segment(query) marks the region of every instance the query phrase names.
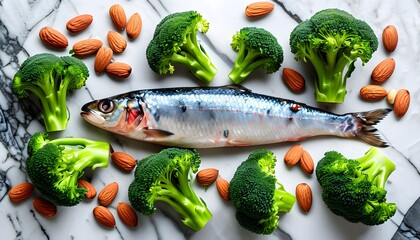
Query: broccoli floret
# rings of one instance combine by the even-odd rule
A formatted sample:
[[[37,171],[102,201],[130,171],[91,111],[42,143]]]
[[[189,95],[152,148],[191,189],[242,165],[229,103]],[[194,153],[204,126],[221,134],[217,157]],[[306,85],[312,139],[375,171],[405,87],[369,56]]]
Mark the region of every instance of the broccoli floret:
[[[82,201],[87,190],[78,186],[78,179],[82,177],[86,168],[92,168],[93,170],[99,167],[107,167],[110,151],[110,147],[108,143],[99,141],[95,141],[82,138],[75,138],[71,137],[54,139],[49,139],[47,133],[41,132],[37,132],[31,138],[27,146],[28,152],[28,157],[26,161],[26,170],[29,177],[34,185],[44,197],[58,205],[65,206],[72,206],[76,205]]]
[[[146,53],[146,58],[151,69],[155,72],[161,75],[174,72],[175,68],[171,63],[178,63],[187,67],[194,75],[198,79],[207,84],[211,82],[217,72],[216,68],[202,46],[197,39],[197,32],[206,33],[209,28],[209,24],[197,11],[186,11],[171,14],[162,19],[155,29],[154,35],[147,48]]]
[[[290,36],[290,43],[291,51],[295,56],[295,60],[301,60],[305,62],[310,61],[315,69],[317,76],[315,83],[315,97],[317,101],[322,102],[343,103],[347,92],[345,83],[355,69],[355,61],[360,58],[363,65],[371,59],[372,55],[378,48],[378,40],[374,32],[366,22],[355,18],[350,14],[342,10],[336,9],[325,9],[315,14],[309,19],[302,22],[294,28]]]
[[[61,131],[66,129],[69,119],[69,115],[66,104],[67,94],[70,91],[79,89],[84,86],[89,76],[89,71],[85,64],[80,60],[76,58],[67,56],[59,57],[49,53],[42,53],[27,58],[22,64],[20,68],[16,73],[13,80],[13,90],[18,98],[26,98],[33,94],[40,102],[40,111],[47,132],[57,131]]]
[[[155,203],[160,201],[166,203],[182,216],[182,222],[188,227],[195,231],[202,229],[211,218],[212,214],[207,207],[205,202],[197,196],[192,186],[192,175],[197,172],[201,162],[199,155],[195,150],[173,148],[169,148],[147,157],[138,162],[134,175],[136,175],[128,190],[128,194],[129,200],[134,208],[145,215],[150,215],[156,212]]]
[[[230,182],[229,193],[237,212],[236,213],[236,218],[239,224],[246,229],[252,232],[260,234],[271,234],[279,225],[279,212],[289,212],[292,208],[295,202],[296,198],[284,189],[283,185],[277,181],[274,170],[277,160],[273,152],[268,150],[260,149],[251,153],[247,160],[243,162],[239,166]]]
[[[233,68],[229,74],[229,77],[233,83],[238,84],[245,80],[253,71],[259,68],[265,70],[269,74],[278,71],[283,61],[283,51],[281,46],[274,35],[268,31],[262,28],[252,27],[245,27],[233,35],[231,45],[232,49],[239,53],[238,54],[234,62]]]
[[[316,167],[316,173],[317,179],[323,190],[322,195],[322,199],[330,210],[335,214],[343,217],[352,223],[360,222],[367,225],[378,225],[383,223],[393,216],[396,211],[396,204],[386,202],[386,196],[387,192],[384,188],[387,180],[390,175],[395,169],[395,165],[391,160],[375,147],[371,147],[362,157],[352,160],[346,158],[341,154],[335,151],[326,152],[324,156],[318,163]]]

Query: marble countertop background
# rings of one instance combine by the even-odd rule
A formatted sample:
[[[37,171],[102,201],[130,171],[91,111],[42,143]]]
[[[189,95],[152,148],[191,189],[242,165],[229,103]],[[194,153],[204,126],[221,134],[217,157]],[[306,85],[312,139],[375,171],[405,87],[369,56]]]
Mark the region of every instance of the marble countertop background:
[[[224,239],[228,240],[243,239],[333,239],[337,240],[372,239],[420,239],[420,77],[420,0],[361,1],[357,0],[336,1],[316,0],[273,0],[275,10],[263,18],[252,20],[245,17],[244,8],[253,1],[191,0],[124,1],[96,0],[87,1],[79,0],[0,0],[0,205],[1,239],[157,239],[161,240],[196,239]],[[195,234],[181,225],[172,211],[162,208],[153,216],[139,216],[139,225],[135,228],[128,228],[117,218],[115,206],[120,201],[128,202],[127,193],[128,184],[132,181],[132,174],[123,173],[111,164],[107,169],[97,169],[92,176],[92,182],[99,191],[110,182],[118,181],[120,188],[117,198],[109,207],[116,217],[117,225],[112,229],[105,229],[95,221],[92,214],[93,208],[98,205],[97,200],[85,201],[74,207],[59,207],[57,216],[51,219],[44,218],[34,210],[31,201],[13,205],[6,195],[12,186],[28,180],[25,170],[26,145],[33,132],[44,130],[42,124],[35,116],[35,108],[18,101],[10,89],[13,77],[22,62],[29,56],[43,52],[67,55],[73,43],[86,38],[97,38],[106,42],[106,33],[114,28],[109,18],[108,9],[114,2],[123,5],[128,17],[137,11],[142,16],[143,28],[139,38],[129,42],[125,52],[114,56],[114,60],[126,62],[132,66],[133,71],[129,79],[119,80],[104,74],[96,74],[93,69],[94,56],[83,58],[92,73],[86,87],[68,96],[68,105],[71,116],[67,131],[54,134],[54,137],[75,136],[108,141],[117,150],[129,153],[138,159],[158,151],[163,147],[135,141],[109,133],[91,126],[79,117],[80,107],[86,102],[136,89],[162,87],[195,86],[200,84],[187,72],[179,67],[173,76],[159,76],[150,70],[145,59],[145,50],[157,23],[169,13],[188,10],[198,10],[210,23],[210,31],[204,36],[199,36],[205,48],[219,70],[211,85],[216,86],[230,84],[227,77],[236,55],[230,47],[231,36],[243,26],[264,27],[275,35],[284,49],[285,59],[282,67],[291,67],[301,72],[307,81],[307,87],[304,93],[296,95],[290,92],[282,82],[280,71],[268,76],[261,72],[253,73],[244,85],[256,92],[292,99],[339,113],[370,110],[376,108],[389,107],[385,101],[370,103],[359,99],[359,88],[368,84],[372,69],[385,58],[392,57],[396,60],[396,69],[392,77],[383,86],[388,89],[408,89],[411,94],[411,105],[407,115],[400,119],[391,114],[377,126],[391,146],[382,150],[397,164],[397,169],[390,177],[387,184],[388,200],[397,204],[397,214],[383,225],[371,227],[350,223],[332,214],[325,206],[321,199],[321,190],[314,176],[307,176],[298,168],[288,168],[279,160],[276,170],[279,179],[291,193],[299,182],[307,182],[313,189],[314,201],[310,213],[304,214],[296,204],[290,213],[281,215],[279,229],[269,236],[255,235],[241,228],[235,221],[233,205],[220,199],[214,185],[206,189],[194,185],[197,192],[207,203],[214,216],[205,228]],[[348,83],[348,94],[344,104],[333,106],[317,104],[313,98],[313,88],[310,81],[314,76],[313,70],[306,64],[295,61],[288,45],[290,32],[300,22],[308,18],[318,11],[330,7],[340,8],[369,23],[380,40],[382,31],[389,24],[395,25],[399,33],[399,45],[393,54],[386,53],[381,42],[378,50],[364,67],[357,61],[356,69]],[[220,169],[220,177],[231,179],[236,168],[254,148],[239,148],[199,150],[203,162],[201,168],[212,167]],[[330,138],[314,138],[300,142],[316,160],[320,159],[325,151],[336,150],[351,158],[361,156],[369,147],[366,143],[353,140]],[[51,26],[66,34],[69,40],[69,48],[59,52],[42,44],[37,34],[43,26]],[[94,19],[92,25],[82,33],[70,34],[65,29],[66,22],[73,17],[85,13],[93,15]],[[264,146],[273,151],[280,160],[293,142]]]

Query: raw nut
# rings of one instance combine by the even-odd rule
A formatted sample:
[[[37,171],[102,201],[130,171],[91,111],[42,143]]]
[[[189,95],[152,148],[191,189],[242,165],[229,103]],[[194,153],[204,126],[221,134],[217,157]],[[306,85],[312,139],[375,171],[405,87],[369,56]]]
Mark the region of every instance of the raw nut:
[[[312,193],[311,189],[309,185],[305,183],[301,183],[296,186],[296,190],[295,195],[296,193],[296,199],[299,205],[303,212],[307,213],[310,209],[312,204]]]
[[[128,172],[134,169],[137,163],[135,159],[130,155],[126,153],[122,152],[113,152],[111,155],[111,159],[116,166],[121,169]],[[114,63],[110,64],[111,65]]]
[[[287,165],[291,166],[297,164],[302,157],[303,153],[303,148],[301,144],[297,144],[293,146],[286,152],[286,153],[284,157],[284,161],[286,164]]]
[[[117,205],[117,213],[122,222],[128,226],[133,227],[137,226],[138,222],[138,217],[136,213],[132,207],[128,204],[123,202],[119,202]]]
[[[104,46],[98,50],[98,51],[95,58],[94,65],[94,69],[96,73],[99,73],[105,70],[108,65],[109,65],[111,61],[113,56],[113,52],[111,48]]]
[[[384,47],[389,53],[393,52],[396,48],[398,43],[398,33],[396,27],[392,25],[388,25],[383,31],[382,35],[382,39],[384,46]]]
[[[132,70],[131,66],[125,63],[119,62],[112,62],[106,67],[106,71],[107,73],[116,77],[123,78],[128,78],[130,75]]]
[[[395,67],[395,60],[392,58],[387,58],[379,63],[373,70],[371,75],[371,79],[377,84],[381,84],[385,82],[386,80],[390,78],[394,71]]]
[[[117,32],[113,31],[109,31],[107,35],[107,40],[110,47],[115,53],[121,53],[125,50],[127,46],[127,42],[122,35]]]
[[[33,201],[33,205],[35,210],[43,216],[46,217],[50,218],[55,216],[57,212],[57,207],[52,203],[44,199],[40,198],[34,198]]]
[[[41,41],[50,46],[57,48],[66,48],[68,45],[68,41],[66,37],[61,33],[53,28],[49,27],[43,27],[39,32],[39,36],[41,40]]]
[[[292,91],[296,93],[299,93],[303,91],[305,86],[305,81],[303,77],[300,73],[293,69],[289,68],[284,68],[283,71],[283,78],[284,82],[288,88]]]
[[[76,33],[82,31],[88,27],[92,22],[93,20],[93,16],[89,14],[83,14],[70,19],[66,24],[66,26],[67,30],[73,33]]]
[[[410,103],[410,95],[409,91],[405,89],[402,89],[398,91],[395,97],[394,105],[394,109],[395,115],[399,118],[403,117],[406,113],[408,110]]]
[[[109,13],[111,20],[116,28],[120,30],[124,30],[126,26],[127,21],[125,12],[123,8],[120,4],[115,4],[111,6],[109,10]]]
[[[89,55],[95,53],[102,47],[103,43],[101,40],[97,39],[86,39],[78,41],[74,44],[72,49],[72,53],[79,56],[84,56]]]
[[[208,186],[215,182],[218,177],[219,173],[219,170],[214,168],[205,168],[207,169],[200,170],[196,175],[196,180],[200,185],[204,186]]]
[[[228,201],[230,200],[229,193],[229,182],[226,180],[222,178],[217,178],[216,183],[216,187],[218,192],[222,199],[226,200],[224,201]]]
[[[107,206],[115,199],[118,192],[119,187],[117,182],[113,182],[104,187],[104,189],[99,193],[98,198],[98,200],[99,204],[103,206]]]
[[[395,89],[390,89],[392,90],[388,91],[387,98],[386,96],[387,100],[388,104],[389,104],[393,105],[395,101],[395,99],[397,92]]]
[[[98,206],[93,209],[93,215],[94,217],[98,222],[106,227],[111,228],[115,227],[116,223],[115,224],[115,219],[112,213],[106,208],[102,206]]]
[[[260,17],[265,15],[269,13],[273,10],[275,6],[273,3],[264,1],[260,1],[262,2],[255,2],[250,4],[246,7],[245,12],[246,16],[250,17],[251,18]]]
[[[23,201],[29,198],[32,194],[34,190],[34,185],[28,182],[25,182],[20,184],[13,186],[8,193],[9,198],[11,202],[18,203]]]
[[[312,174],[314,170],[314,163],[313,159],[309,153],[305,150],[303,150],[303,152],[302,156],[300,160],[300,166],[304,172],[308,174]]]
[[[365,100],[380,100],[385,98],[386,97],[388,93],[386,89],[380,86],[376,85],[368,85],[366,86],[365,86],[360,89],[360,93],[361,97]]]
[[[142,28],[142,21],[141,17],[139,13],[134,13],[129,19],[127,23],[126,30],[127,36],[131,39],[135,39],[140,35]]]
[[[87,192],[85,194],[85,198],[88,199],[92,199],[96,196],[97,192],[94,186],[89,182],[85,180],[81,179],[78,180],[78,185],[79,187],[87,189]]]

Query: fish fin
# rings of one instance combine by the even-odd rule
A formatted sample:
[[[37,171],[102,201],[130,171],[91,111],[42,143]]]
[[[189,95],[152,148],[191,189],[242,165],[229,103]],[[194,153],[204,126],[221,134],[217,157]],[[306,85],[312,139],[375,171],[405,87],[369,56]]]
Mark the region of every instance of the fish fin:
[[[174,133],[164,130],[158,129],[143,129],[143,132],[147,135],[151,137],[157,138],[161,138],[169,136],[174,135]]]
[[[233,146],[237,147],[250,146],[251,144],[249,143],[236,140],[230,140],[227,142],[227,146]]]
[[[381,147],[389,147],[388,143],[384,140],[380,133],[378,134],[379,130],[372,126],[383,120],[382,119],[392,110],[388,108],[384,109],[378,109],[370,111],[364,112],[355,113],[356,116],[360,121],[362,125],[360,130],[354,135],[358,138],[374,146]]]
[[[225,85],[220,87],[222,88],[233,89],[237,90],[241,90],[247,92],[252,92],[252,90],[241,85],[237,84],[231,84],[229,85]]]

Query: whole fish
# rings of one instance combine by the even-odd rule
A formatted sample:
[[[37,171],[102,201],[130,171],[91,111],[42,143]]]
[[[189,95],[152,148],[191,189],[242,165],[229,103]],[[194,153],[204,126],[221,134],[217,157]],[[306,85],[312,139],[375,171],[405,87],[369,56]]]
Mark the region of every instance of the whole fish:
[[[312,136],[329,135],[351,138],[358,138],[374,146],[386,147],[387,143],[382,140],[373,126],[389,113],[391,109],[379,109],[371,111],[338,115],[294,101],[255,93],[247,88],[232,86],[224,87],[195,87],[152,89],[134,91],[116,96],[87,103],[82,108],[81,116],[90,123],[100,128],[135,139],[170,146],[193,148],[208,148],[217,147],[258,145],[289,141],[298,141]]]

